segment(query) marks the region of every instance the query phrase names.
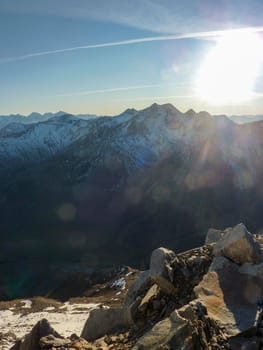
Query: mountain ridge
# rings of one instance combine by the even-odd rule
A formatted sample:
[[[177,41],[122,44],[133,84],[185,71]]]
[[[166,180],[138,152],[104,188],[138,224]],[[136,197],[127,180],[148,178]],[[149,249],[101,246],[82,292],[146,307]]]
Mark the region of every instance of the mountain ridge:
[[[0,129],[6,126],[11,123],[31,124],[36,123],[43,122],[49,120],[49,119],[59,117],[64,115],[68,115],[69,113],[61,111],[59,111],[54,113],[50,112],[47,112],[42,114],[37,112],[33,112],[28,115],[15,114],[5,115],[0,115]],[[79,114],[75,115],[80,119],[84,119],[88,120],[89,119],[96,118],[97,116],[93,114]]]

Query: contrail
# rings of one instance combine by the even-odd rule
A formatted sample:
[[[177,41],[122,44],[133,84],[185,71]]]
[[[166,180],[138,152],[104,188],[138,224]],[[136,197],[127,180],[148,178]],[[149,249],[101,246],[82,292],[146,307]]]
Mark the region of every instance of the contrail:
[[[111,92],[115,92],[131,90],[144,89],[155,88],[172,86],[183,85],[190,85],[190,83],[173,83],[167,84],[169,83],[165,84],[154,84],[142,85],[128,86],[112,88],[105,89],[91,90],[76,92],[62,94],[58,94],[55,96],[60,97],[61,97],[81,96],[106,93]]]
[[[0,58],[0,63],[24,60],[31,58],[62,53],[76,51],[80,50],[101,48],[119,46],[130,45],[149,42],[160,41],[178,40],[185,39],[198,39],[221,36],[231,32],[231,33],[254,32],[263,32],[263,26],[260,27],[252,27],[235,29],[227,30],[211,31],[190,33],[174,35],[156,36],[140,38],[130,39],[126,40],[86,45],[68,48],[60,49],[45,51],[41,52],[31,53],[24,55],[13,57]]]
[[[145,97],[129,98],[125,98],[115,99],[112,101],[135,101],[140,100],[144,101],[151,100],[173,99],[177,98],[176,99],[182,98],[183,99],[188,99],[198,98],[198,96],[196,95],[170,95],[166,96],[149,96]]]

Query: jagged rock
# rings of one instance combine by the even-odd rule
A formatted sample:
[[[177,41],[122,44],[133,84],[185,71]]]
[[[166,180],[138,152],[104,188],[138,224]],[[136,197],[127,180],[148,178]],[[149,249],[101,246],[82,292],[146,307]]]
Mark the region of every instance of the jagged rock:
[[[138,340],[132,350],[163,350],[167,349],[194,350],[221,350],[226,349],[227,341],[217,323],[208,317],[206,309],[199,301],[194,301],[194,302],[172,312],[170,316],[156,323],[154,327]]]
[[[63,339],[55,337],[55,336],[51,334],[46,336],[45,336],[40,339],[39,344],[41,349],[49,349],[55,347],[55,348],[69,345],[70,343],[71,345],[71,340],[67,339]]]
[[[205,240],[205,244],[213,244],[215,243],[223,237],[226,232],[226,230],[224,231],[212,228],[210,228],[207,233]]]
[[[40,344],[40,340],[41,338],[46,336],[51,335],[58,339],[62,339],[64,338],[60,335],[51,327],[49,323],[46,319],[42,319],[41,321],[37,322],[37,324],[36,324],[28,335],[26,335],[25,339],[19,343],[19,347],[13,347],[13,349],[20,350],[41,350]]]
[[[215,244],[214,249],[214,254],[217,256],[222,255],[230,259],[238,264],[251,263],[258,263],[262,262],[262,257],[259,244],[254,241],[252,234],[247,231],[246,227],[242,224],[239,224],[233,228],[228,230],[224,236]]]
[[[124,302],[124,308],[132,321],[136,323],[137,315],[138,308],[143,298],[154,283],[151,278],[150,275],[149,270],[145,271],[143,271],[140,275],[134,282],[131,286],[126,295]]]
[[[162,292],[168,295],[176,295],[178,290],[173,284],[166,279],[160,276],[154,276],[156,277],[152,277],[151,279],[153,283],[157,284]]]
[[[157,284],[154,284],[148,291],[144,297],[143,298],[139,306],[138,305],[138,310],[141,312],[146,309],[147,305],[152,299],[157,298],[160,292],[160,289]]]
[[[157,350],[162,348],[162,346],[169,345],[174,349],[187,350],[195,350],[192,334],[196,332],[194,332],[194,328],[185,318],[181,317],[177,311],[174,311],[169,317],[157,323],[152,329],[139,339],[135,345],[131,350]]]
[[[226,333],[230,336],[234,336],[246,331],[253,330],[257,314],[257,308],[263,293],[263,276],[258,273],[262,267],[261,265],[252,265],[248,267],[240,266],[221,256],[222,257],[215,257],[210,267],[209,271],[204,277],[200,284],[195,287],[195,293],[199,300],[206,306],[209,316],[213,318],[226,328]]]
[[[123,308],[116,308],[106,309],[100,308],[102,309],[96,309],[91,311],[89,317],[86,322],[82,331],[81,337],[89,341],[95,340],[106,334],[111,334],[114,332],[127,329],[131,323],[127,310]]]
[[[164,293],[169,294],[173,294],[176,292],[175,288],[171,282],[169,282],[173,280],[173,269],[171,265],[171,261],[175,256],[174,252],[164,248],[159,248],[154,250],[151,257],[150,266],[150,270],[143,271],[138,278],[133,284],[128,291],[124,303],[128,307],[134,303],[138,296],[144,295],[154,283],[159,285],[158,286],[162,289]]]
[[[132,320],[136,324],[144,325],[150,322],[156,322],[169,315],[174,309],[186,304],[195,298],[193,289],[201,280],[203,276],[207,271],[212,261],[212,246],[200,247],[184,253],[179,254],[175,256],[173,252],[168,251],[168,255],[172,255],[173,257],[169,264],[172,270],[174,279],[173,283],[162,275],[151,275],[150,270],[144,271],[127,292],[124,304],[130,315]],[[158,295],[152,296],[152,288],[155,284],[154,290],[158,285]],[[162,255],[166,249],[161,248]],[[159,273],[158,269],[154,270]]]
[[[126,297],[124,303],[125,306],[128,307],[135,301],[137,297],[150,288],[152,284],[151,276],[150,275],[149,270],[142,272],[129,289],[126,295]]]
[[[124,306],[134,323],[139,321],[143,323],[145,318],[142,314],[143,310],[146,310],[147,306],[153,297],[153,291],[157,292],[158,288],[158,294],[171,295],[175,295],[178,291],[171,282],[173,278],[173,269],[171,265],[172,259],[175,259],[175,254],[170,250],[163,248],[159,248],[154,250],[151,257],[150,270],[142,272],[137,280],[133,284],[128,291],[125,299]],[[155,295],[156,300],[157,295]]]
[[[160,314],[166,314],[167,305],[166,305],[169,300],[173,299],[173,296],[176,294],[177,290],[169,281],[161,277],[156,276],[154,279],[152,278],[149,280],[149,284],[146,284],[140,291],[134,300],[130,300],[130,304],[125,304],[125,308],[129,316],[133,323],[137,324],[138,323],[142,324],[146,323],[151,319],[160,319]],[[174,303],[172,310],[177,306]],[[168,307],[171,308],[171,303]]]
[[[196,320],[196,315],[193,308],[190,304],[187,304],[185,305],[178,310],[179,315],[184,318],[188,320],[192,321]]]
[[[155,249],[152,253],[150,263],[150,275],[154,277],[155,276],[163,277],[164,278],[172,282],[173,282],[173,270],[171,264],[171,263],[175,257],[175,253],[172,251],[162,247]]]

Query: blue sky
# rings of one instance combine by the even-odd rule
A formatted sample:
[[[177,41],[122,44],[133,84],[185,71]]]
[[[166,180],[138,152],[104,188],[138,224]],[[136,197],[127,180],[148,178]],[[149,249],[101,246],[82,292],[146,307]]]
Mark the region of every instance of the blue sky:
[[[213,113],[243,114],[250,113],[263,113],[263,106],[261,98],[238,105],[209,105],[195,96],[194,85],[195,76],[205,56],[216,43],[209,37],[153,41],[114,46],[59,52],[34,56],[35,53],[44,53],[87,45],[92,45],[130,40],[140,38],[213,31],[262,25],[261,16],[263,9],[263,1],[208,1],[130,0],[16,0],[0,0],[0,114],[20,113],[27,114],[33,111],[43,112],[62,110],[73,113],[117,114],[129,107],[142,108],[154,102],[162,103],[171,102],[183,111],[190,108],[198,110],[207,110]],[[260,89],[261,79],[257,83]]]

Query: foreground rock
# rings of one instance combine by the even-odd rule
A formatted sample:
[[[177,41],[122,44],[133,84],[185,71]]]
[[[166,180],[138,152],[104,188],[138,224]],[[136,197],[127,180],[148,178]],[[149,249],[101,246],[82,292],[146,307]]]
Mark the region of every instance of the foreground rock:
[[[118,308],[106,309],[100,308],[102,309],[96,309],[91,311],[89,317],[86,322],[82,331],[81,337],[89,341],[92,341],[101,337],[107,334],[107,335],[112,334],[118,332],[120,333],[126,330],[131,325],[131,321],[128,314],[124,308]]]
[[[102,307],[98,309],[91,311],[83,329],[80,337],[74,335],[69,338],[63,338],[54,331],[48,324],[46,320],[42,321],[46,325],[45,332],[39,331],[40,324],[36,325],[30,334],[12,350],[22,350],[56,349],[63,350],[69,349],[136,350],[260,350],[263,343],[263,264],[260,248],[254,239],[260,242],[261,237],[251,235],[242,223],[233,228],[229,228],[223,231],[213,229],[208,231],[206,240],[207,245],[183,253],[177,254],[165,248],[158,248],[152,253],[149,270],[142,272],[128,290],[123,306],[111,308]]]
[[[172,264],[175,258],[175,253],[165,248],[159,248],[153,251],[150,262],[150,269],[146,271],[143,271],[139,277],[130,288],[127,293],[124,304],[124,308],[129,316],[133,323],[140,323],[144,324],[151,319],[156,319],[159,315],[163,315],[163,311],[164,305],[167,305],[168,301],[175,298],[177,290],[172,282],[174,277]],[[149,308],[152,310],[151,315],[148,313]]]
[[[263,264],[254,265],[248,264],[240,266],[223,257],[216,257],[213,262],[208,273],[204,277],[200,284],[195,289],[196,296],[207,307],[208,315],[216,320],[222,325],[226,327],[226,332],[230,337],[246,331],[253,331],[257,316],[258,306],[263,294]]]
[[[214,244],[224,236],[229,229],[225,229],[224,231],[212,228],[210,228],[207,233],[205,240],[205,244]]]
[[[141,273],[139,277],[130,288],[127,293],[124,304],[128,311],[134,323],[137,324],[157,323],[160,319],[169,316],[174,309],[179,308],[195,298],[193,290],[196,285],[200,282],[203,276],[207,272],[212,260],[212,247],[208,246],[194,249],[190,251],[176,255],[168,249],[162,248],[155,250],[152,255],[150,265],[150,269]],[[154,267],[157,262],[158,259],[161,265],[160,269]]]
[[[175,257],[176,256],[174,252],[165,248],[161,247],[162,248],[155,249],[152,253],[150,263],[150,274],[152,277],[159,276],[157,277],[162,277],[168,280],[169,281],[173,282],[173,272],[172,263]]]
[[[262,257],[259,244],[254,241],[252,234],[248,232],[246,228],[243,224],[239,224],[232,229],[227,230],[225,234],[217,242],[214,247],[214,254],[217,256],[222,255],[230,259],[234,262],[238,264],[251,263],[258,263],[262,262]]]
[[[169,317],[163,320],[158,323],[147,333],[139,340],[133,348],[133,350],[152,350],[159,349],[164,345],[168,346],[172,346],[177,349],[188,350],[193,349],[193,341],[192,334],[194,333],[194,329],[190,323],[185,319],[180,316],[177,311],[174,311]]]
[[[216,349],[217,344],[222,350],[226,349],[227,344],[226,339],[218,326],[211,320],[207,317],[205,308],[199,303],[190,305],[188,305],[171,313],[169,317],[159,322],[148,332],[142,337],[138,341],[132,349],[133,350],[150,350],[169,349],[192,350],[205,350]]]
[[[41,350],[40,341],[41,338],[47,336],[51,336],[58,340],[63,340],[63,337],[54,330],[46,319],[42,319],[44,320],[39,321],[33,328],[31,332],[27,335],[23,341],[20,341],[14,345],[11,349],[12,350]]]
[[[130,288],[126,295],[125,302],[125,306],[128,308],[133,309],[135,305],[140,304],[138,301],[138,296],[141,296],[146,293],[153,284],[157,284],[159,287],[165,294],[172,295],[176,293],[176,290],[172,282],[174,278],[174,273],[172,265],[174,261],[175,257],[175,253],[172,251],[162,247],[154,250],[151,256],[150,265],[150,269],[141,273],[139,277]],[[130,313],[133,314],[133,312]]]

